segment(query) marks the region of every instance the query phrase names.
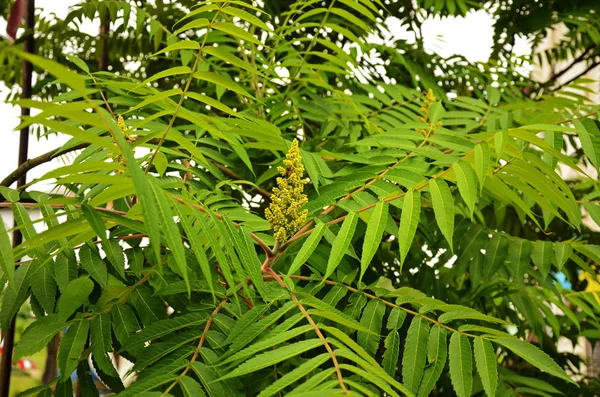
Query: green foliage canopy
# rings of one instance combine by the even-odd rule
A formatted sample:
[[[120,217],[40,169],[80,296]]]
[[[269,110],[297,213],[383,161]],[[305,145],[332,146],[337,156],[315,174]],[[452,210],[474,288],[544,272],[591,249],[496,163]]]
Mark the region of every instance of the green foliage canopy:
[[[361,61],[341,47],[345,40],[365,53],[373,46],[366,39],[389,12],[380,1],[296,1],[276,19],[247,2],[222,0],[201,3],[169,24],[150,23],[153,58],[172,63],[144,75],[93,71],[80,57],[50,58],[25,54],[15,44],[1,47],[3,59],[27,59],[48,75],[42,86],[54,87],[36,99],[12,102],[40,110],[20,124],[42,127],[46,134],[63,133],[73,137],[54,154],[79,150],[74,160],[17,191],[3,187],[25,241],[11,251],[5,231],[0,236],[2,280],[0,325],[4,331],[16,312],[28,299],[37,318],[26,330],[14,353],[18,358],[41,350],[54,336],[64,331],[57,358],[61,376],[30,394],[55,386],[57,391],[69,396],[71,371],[78,370],[83,395],[98,395],[87,375],[89,355],[101,380],[117,395],[252,396],[377,395],[506,395],[592,393],[597,382],[578,371],[580,358],[556,351],[559,338],[598,340],[600,303],[579,279],[581,274],[595,275],[600,256],[597,235],[582,223],[582,205],[597,220],[598,183],[586,173],[598,168],[598,109],[579,96],[547,95],[533,102],[507,87],[486,86],[470,95],[448,99],[441,88],[385,83],[374,74],[367,85],[355,79]],[[307,222],[288,240],[277,245],[264,215],[286,153],[296,138],[308,179]],[[111,18],[144,14],[124,1],[86,2],[81,9],[112,11]],[[112,351],[133,362],[134,383],[125,388],[110,359]],[[32,183],[51,179],[65,194],[36,192]],[[577,178],[565,182],[557,172],[559,166],[577,172]],[[572,291],[555,282],[561,273],[571,282]],[[27,208],[40,208],[43,218],[31,220]],[[319,34],[303,36],[302,32],[315,26]],[[34,223],[43,223],[47,230],[37,233]]]

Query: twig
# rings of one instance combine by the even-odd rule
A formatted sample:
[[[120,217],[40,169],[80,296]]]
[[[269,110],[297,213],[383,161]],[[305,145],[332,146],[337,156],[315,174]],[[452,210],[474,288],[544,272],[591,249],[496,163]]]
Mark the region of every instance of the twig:
[[[596,67],[600,65],[600,60],[595,62],[590,65],[584,70],[572,78],[568,80],[562,84],[552,89],[551,92],[554,92],[559,90],[565,86],[576,80],[590,71]]]
[[[217,162],[214,162],[214,165],[222,171],[223,173],[236,180],[243,180],[244,178],[240,175],[238,174],[230,168],[223,165]],[[258,186],[255,186],[252,190],[256,191],[259,194],[265,198],[270,198],[271,194],[271,193],[262,188]]]
[[[544,83],[542,85],[545,87],[552,85],[559,78],[567,72],[574,66],[578,63],[584,60],[585,56],[592,50],[596,47],[594,46],[588,46],[581,55],[574,59],[572,63],[559,72],[555,74]]]
[[[227,0],[222,5],[218,7],[216,12],[206,28],[207,30],[200,46],[197,51],[194,63],[191,69],[190,74],[183,91],[182,92],[179,100],[175,108],[172,116],[167,127],[161,136],[156,148],[149,160],[144,173],[148,173],[153,162],[159,152],[161,147],[174,124],[178,113],[182,106],[184,100],[193,80],[201,57],[202,51],[205,45],[211,29],[216,20],[217,17],[223,8],[227,6]]]
[[[206,335],[209,331],[213,321],[214,316],[220,311],[223,305],[228,299],[224,297],[208,318],[196,348],[190,360],[186,365],[183,371],[170,385],[164,392],[160,397],[169,395],[169,391],[177,384],[181,381],[181,380],[187,373],[197,358],[205,340]]]
[[[340,367],[336,355],[318,326],[295,295],[287,287],[285,283],[278,274],[274,272],[271,268],[267,268],[267,272],[270,273],[271,277],[278,282],[280,286],[281,286],[289,292],[291,297],[297,304],[299,309],[310,324],[314,329],[317,335],[323,342],[325,348],[328,352],[332,360],[334,367],[335,368],[340,386],[348,394],[348,390],[344,382]]]

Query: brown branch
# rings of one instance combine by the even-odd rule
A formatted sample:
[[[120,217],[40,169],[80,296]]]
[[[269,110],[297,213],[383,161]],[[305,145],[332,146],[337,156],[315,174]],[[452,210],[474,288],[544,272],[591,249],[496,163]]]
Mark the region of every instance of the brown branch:
[[[110,23],[110,16],[107,12],[101,24],[99,31],[99,39],[101,46],[99,68],[102,71],[108,71],[109,55],[109,45]]]
[[[553,92],[560,90],[560,89],[574,81],[583,76],[596,67],[600,65],[600,60],[594,62],[590,65],[584,70],[575,76],[564,83],[556,87],[551,90]]]
[[[230,168],[223,165],[217,162],[214,162],[214,165],[222,171],[223,173],[236,180],[243,180],[244,178],[240,175],[238,174]],[[265,198],[270,198],[271,194],[271,193],[263,189],[259,186],[256,186],[252,189],[255,191],[259,194]]]
[[[543,82],[542,86],[546,87],[551,85],[556,82],[559,78],[570,70],[574,66],[585,59],[586,55],[592,50],[596,47],[594,46],[588,46],[581,55],[574,59],[572,63],[559,72],[555,74],[544,83]]]
[[[52,150],[37,157],[27,160],[16,168],[13,172],[4,178],[0,185],[8,187],[11,185],[24,175],[30,170],[42,164],[50,161],[60,156],[70,152],[85,148],[90,145],[88,143],[82,143],[67,149],[59,148]]]
[[[85,142],[66,149],[59,148],[52,150],[37,157],[27,160],[6,177],[0,183],[1,186],[9,187],[11,185],[33,168],[50,161],[65,154],[88,147],[90,144]],[[215,161],[213,161],[216,167],[220,169],[223,173],[236,180],[243,180],[244,178],[231,169]],[[265,198],[270,198],[271,193],[256,185],[251,191],[253,190]],[[187,173],[184,176],[184,184],[185,182]],[[189,164],[185,167],[187,171]]]

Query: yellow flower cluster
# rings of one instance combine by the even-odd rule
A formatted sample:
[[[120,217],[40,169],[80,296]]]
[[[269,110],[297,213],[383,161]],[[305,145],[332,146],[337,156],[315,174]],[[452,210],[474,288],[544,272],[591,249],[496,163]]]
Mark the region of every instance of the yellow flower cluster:
[[[122,116],[120,114],[117,119],[117,123],[120,129],[126,137],[128,134],[128,128]]]
[[[127,127],[123,118],[120,114],[117,119],[117,123],[121,131],[122,131],[126,138],[128,137],[128,127]],[[122,165],[125,165],[125,161],[124,157],[120,154],[116,155],[112,153],[108,153],[108,158],[112,158],[114,162],[118,163]],[[124,174],[124,170],[118,169],[114,171],[116,175]]]
[[[266,218],[275,232],[274,235],[275,240],[280,244],[284,243],[303,226],[306,221],[308,210],[301,208],[308,202],[308,198],[303,192],[304,186],[307,182],[303,177],[304,170],[297,140],[294,140],[288,152],[284,161],[285,168],[278,166],[278,170],[282,177],[277,177],[277,183],[278,187],[274,187],[270,206],[265,211]]]
[[[437,101],[432,90],[433,89],[429,89],[427,93],[425,98],[424,103],[419,109],[423,112],[421,117],[419,117],[419,121],[430,124],[429,115],[429,108]],[[427,131],[423,129],[417,129],[417,131],[425,135]],[[435,127],[441,125],[441,123],[436,123]]]

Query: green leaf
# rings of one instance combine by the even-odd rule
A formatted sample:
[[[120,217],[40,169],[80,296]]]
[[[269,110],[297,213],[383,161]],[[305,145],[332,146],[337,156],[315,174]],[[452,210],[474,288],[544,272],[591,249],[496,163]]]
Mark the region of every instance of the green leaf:
[[[509,241],[500,233],[494,233],[486,246],[486,252],[485,256],[486,260],[485,278],[488,279],[496,273],[503,265],[508,255]]]
[[[528,362],[541,370],[566,381],[575,384],[572,378],[566,374],[563,369],[556,364],[548,355],[534,345],[513,337],[495,337],[491,340],[496,343],[507,348]]]
[[[443,314],[438,317],[438,321],[441,323],[447,323],[447,322],[459,319],[470,319],[479,320],[496,323],[505,324],[505,321],[473,310],[458,310],[456,311],[450,311]]]
[[[224,88],[251,99],[255,98],[250,94],[243,88],[232,80],[213,72],[205,72],[199,71],[194,74],[194,78],[195,77],[201,80],[210,82],[220,87]]]
[[[429,331],[429,323],[423,318],[419,316],[415,316],[411,322],[406,338],[405,346],[402,361],[402,378],[404,384],[413,394],[417,392],[423,373],[426,362],[428,337]]]
[[[7,49],[30,62],[42,70],[47,72],[54,76],[61,82],[69,86],[82,95],[85,91],[85,79],[80,75],[71,71],[67,68],[56,62],[49,59],[22,51],[13,46],[12,46]]]
[[[198,42],[189,40],[182,40],[170,45],[152,55],[154,56],[167,52],[178,51],[186,49],[197,50],[200,48],[200,44]]]
[[[320,315],[337,323],[359,331],[360,332],[368,334],[373,334],[372,330],[361,323],[358,322],[351,317],[325,302],[305,293],[301,292],[297,294],[302,297],[300,302],[305,306],[309,306],[317,309]]]
[[[584,153],[596,168],[600,167],[600,131],[593,120],[586,118],[576,119],[573,122],[580,140]]]
[[[266,312],[273,303],[272,301],[270,304],[258,304],[254,306],[249,310],[236,322],[236,326],[231,330],[227,338],[223,344],[228,344],[237,339],[237,336],[247,328],[259,321],[259,320]]]
[[[232,109],[221,102],[206,95],[188,91],[186,94],[187,97],[191,98],[210,106],[223,112],[236,117],[240,117],[240,115]],[[232,143],[232,148],[234,147]]]
[[[84,276],[74,280],[69,283],[62,293],[58,301],[57,310],[60,321],[65,321],[81,306],[87,304],[89,296],[93,290],[94,284],[88,277]]]
[[[368,381],[376,386],[382,390],[388,395],[395,397],[399,396],[386,381],[372,372],[359,368],[356,366],[348,364],[341,364],[339,368],[350,371],[354,373]],[[343,351],[337,350],[333,352],[341,356],[343,355]],[[345,393],[343,392],[339,395],[344,395]],[[402,390],[405,392],[407,390]]]
[[[277,310],[257,322],[252,324],[240,332],[233,341],[225,355],[229,355],[234,354],[247,345],[259,336],[264,334],[264,332],[287,313],[291,310],[297,307],[297,303],[294,301],[288,301]]]
[[[54,277],[61,292],[66,288],[69,283],[77,277],[78,273],[77,264],[76,259],[72,256],[68,256],[63,253],[61,253],[56,256],[53,267],[54,271]]]
[[[152,181],[149,185],[150,190],[154,197],[154,201],[157,205],[157,207],[153,209],[158,213],[161,225],[164,229],[165,240],[175,260],[178,269],[178,273],[184,280],[188,288],[188,296],[191,292],[189,282],[188,269],[185,254],[185,248],[182,242],[180,233],[176,223],[173,220],[173,213],[163,190]]]
[[[294,274],[310,257],[318,245],[322,237],[327,229],[327,223],[318,223],[315,227],[313,231],[306,240],[296,255],[292,264],[289,269],[287,274],[290,275]]]
[[[406,311],[399,307],[393,307],[388,317],[388,321],[386,327],[389,330],[397,330],[401,328],[407,315]]]
[[[242,376],[274,365],[278,363],[296,356],[310,350],[323,345],[323,340],[316,338],[293,343],[258,355],[245,362],[232,371],[220,378],[221,381],[230,378]]]
[[[111,360],[105,353],[112,352],[112,336],[110,316],[106,313],[101,313],[91,321],[90,330],[90,336],[91,350],[96,363],[100,370],[109,376],[115,377],[119,377],[119,376],[114,367]]]
[[[452,252],[453,246],[452,240],[454,229],[454,205],[451,192],[446,182],[440,179],[430,180],[430,187],[432,199],[432,203],[437,223],[442,233],[448,242]]]
[[[257,354],[262,351],[284,343],[289,340],[305,334],[311,330],[315,330],[313,326],[309,324],[306,324],[278,334],[272,334],[267,336],[263,339],[243,349],[221,361],[218,365],[225,365],[236,362],[239,362]]]
[[[84,320],[79,320],[69,326],[61,339],[57,356],[58,364],[62,380],[68,379],[77,366],[82,355],[87,339],[90,321]]]
[[[326,280],[332,274],[340,263],[351,242],[354,233],[357,225],[358,215],[356,211],[351,211],[345,218],[338,234],[333,242],[331,250],[331,254],[329,257],[326,270],[324,277]]]
[[[206,253],[202,244],[199,240],[199,233],[195,232],[191,222],[188,217],[183,211],[183,206],[174,205],[174,207],[178,213],[181,226],[182,226],[195,257],[200,267],[203,276],[207,282],[212,294],[214,295],[214,288],[212,279],[212,275],[209,262]]]
[[[391,330],[384,340],[385,351],[383,356],[382,365],[384,369],[390,376],[394,376],[396,372],[397,366],[398,358],[400,354],[399,347],[400,349],[400,338],[398,332],[395,330]]]
[[[359,345],[350,338],[347,334],[336,328],[325,326],[321,328],[341,341],[343,345],[334,339],[331,339],[332,343],[345,347],[343,349],[335,351],[341,354],[343,352],[344,356],[350,359],[369,371],[373,373],[377,377],[383,380],[405,394],[409,394],[408,389],[389,375],[381,368],[376,360],[372,357]],[[351,349],[359,355],[354,354],[345,348],[347,347]]]
[[[153,163],[156,170],[160,176],[164,175],[167,169],[168,164],[168,160],[166,156],[163,152],[158,152]]]
[[[32,266],[30,261],[21,264],[15,272],[14,282],[13,282],[12,287],[5,288],[1,296],[1,298],[0,323],[2,327],[2,331],[5,332],[11,321],[27,298],[27,293],[30,283],[30,275]]]
[[[584,202],[584,207],[592,219],[596,224],[596,225],[600,225],[600,205],[594,203],[588,202]]]
[[[284,375],[267,387],[261,391],[258,397],[270,397],[280,392],[285,388],[291,385],[302,378],[307,376],[321,365],[330,360],[330,355],[326,352],[308,360]]]
[[[53,276],[53,270],[49,264],[44,263],[31,275],[31,283],[32,291],[35,296],[45,311],[49,313],[53,313],[56,298],[57,286]]]
[[[123,248],[119,244],[117,240],[113,239],[109,239],[105,238],[102,242],[102,248],[106,254],[106,256],[112,265],[116,272],[123,280],[125,277],[125,261],[124,257]]]
[[[151,188],[146,176],[137,162],[130,148],[118,126],[114,121],[110,121],[113,132],[125,158],[134,185],[138,200],[141,204],[145,227],[150,241],[150,245],[155,257],[157,263],[161,264],[161,241],[160,218],[157,212],[158,203],[154,199]],[[168,222],[173,223],[172,217]]]
[[[150,376],[139,379],[118,395],[121,397],[136,397],[140,396],[151,397],[157,397],[161,396],[168,397],[173,396],[170,394],[165,394],[158,391],[156,395],[150,391],[155,389],[162,385],[173,382],[178,377],[177,373],[170,372],[166,371]]]
[[[0,221],[0,268],[7,277],[11,285],[14,280],[14,274],[15,262],[9,236],[4,224],[4,221]]]
[[[212,25],[213,28],[224,32],[241,39],[248,42],[253,43],[260,46],[264,44],[259,40],[252,34],[243,29],[240,28],[230,23],[226,22],[217,22]]]
[[[438,325],[436,325],[431,328],[428,341],[428,351],[427,353],[429,365],[425,368],[421,382],[418,390],[417,397],[424,397],[428,396],[435,386],[445,366],[447,358],[447,330]]]
[[[70,397],[74,395],[73,385],[71,379],[67,379],[66,381],[60,382],[56,384],[55,393],[54,392],[54,397]],[[80,388],[81,391],[85,390],[85,388]],[[52,396],[51,392],[49,396],[49,397]]]
[[[202,388],[198,382],[192,378],[188,376],[184,376],[180,381],[180,386],[183,393],[184,397],[202,397],[206,396]]]
[[[360,280],[361,280],[369,265],[380,245],[388,215],[388,203],[381,201],[374,208],[368,223],[363,243],[363,248],[361,260],[361,267]]]
[[[482,381],[483,387],[488,397],[492,397],[496,396],[496,392],[498,380],[497,365],[496,356],[492,345],[489,340],[478,337],[474,339],[474,354],[477,370]]]
[[[449,359],[450,377],[455,391],[458,397],[470,397],[471,395],[473,381],[472,366],[472,355],[470,342],[467,336],[458,332],[454,332],[450,338],[449,355]]]
[[[80,263],[83,268],[87,271],[92,278],[100,284],[103,288],[107,287],[108,278],[108,274],[107,270],[106,265],[102,259],[98,255],[98,253],[93,250],[86,244],[80,248],[79,255]]]
[[[216,57],[233,65],[239,68],[247,71],[255,75],[262,75],[251,64],[235,56],[229,52],[223,50],[218,47],[207,46],[203,48],[202,52]]]
[[[100,213],[90,206],[84,203],[81,207],[83,215],[89,223],[92,228],[103,241],[106,240],[106,227]]]
[[[489,147],[486,141],[482,141],[480,144],[476,145],[474,151],[475,165],[475,169],[479,182],[479,193],[481,194],[489,167],[490,159]]]
[[[140,354],[136,355],[136,361],[132,371],[140,372],[151,365],[160,363],[160,361],[166,359],[169,354],[193,354],[194,348],[189,344],[192,342],[199,339],[203,333],[203,329],[199,327],[179,333],[170,336],[166,341],[156,342],[153,343],[140,350]]]
[[[573,252],[573,249],[570,243],[566,242],[557,242],[555,245],[555,255],[557,267],[560,272],[566,262],[571,256]]]
[[[543,241],[539,240],[535,242],[531,256],[532,261],[537,267],[542,275],[542,278],[545,280],[550,270],[552,262],[553,255],[553,251],[552,242],[548,241]]]
[[[511,240],[509,251],[510,249],[509,260],[510,260],[512,269],[516,277],[515,277],[518,283],[522,284],[524,280],[524,276],[529,266],[530,262],[531,253],[532,249],[530,241],[522,239],[517,239],[512,241]]]
[[[420,191],[412,189],[407,192],[405,197],[402,209],[399,229],[398,233],[400,250],[400,267],[399,271],[401,274],[404,261],[411,247],[419,222],[421,207],[421,200]]]
[[[501,158],[504,152],[508,142],[509,138],[507,129],[503,129],[503,130],[497,132],[494,136],[494,146],[496,154],[496,158],[499,159]]]
[[[472,218],[473,213],[477,196],[477,175],[470,165],[464,161],[459,161],[453,164],[453,168],[457,181],[458,189],[470,212]]]
[[[216,381],[218,377],[217,373],[205,364],[200,362],[193,362],[191,368],[201,382],[210,397],[229,396],[236,396],[240,394],[231,389],[229,383]]]
[[[77,372],[79,383],[79,389],[82,396],[91,397],[95,397],[99,396],[98,390],[94,382],[90,373],[90,368],[87,360],[83,360],[79,362],[77,368]]]
[[[51,339],[69,324],[58,319],[58,315],[48,315],[50,316],[40,318],[30,324],[21,335],[21,338],[15,347],[14,356],[14,360],[18,360],[26,356],[30,356],[40,351],[47,346]]]
[[[25,241],[25,245],[29,247],[35,247],[34,251],[36,256],[39,258],[45,258],[46,249],[41,249],[37,247],[43,247],[47,241],[39,242],[39,236],[34,227],[33,223],[27,210],[21,203],[15,203],[12,207],[15,221],[18,226]],[[31,240],[36,240],[36,237],[39,243],[34,245]]]
[[[371,355],[375,356],[379,347],[382,324],[386,308],[385,304],[379,300],[371,300],[364,309],[360,322],[362,326],[372,331],[372,333],[358,332],[357,342],[361,346]]]
[[[131,307],[126,304],[117,304],[111,311],[113,321],[112,324],[115,335],[120,343],[124,344],[132,334],[135,334],[140,328],[136,316]]]
[[[111,321],[109,313],[100,313],[91,320],[90,331],[90,338],[92,351],[94,355],[102,355],[113,350],[112,345],[112,340]]]
[[[149,83],[153,82],[162,78],[179,75],[188,75],[191,73],[191,69],[186,66],[176,66],[171,68],[164,70],[152,75],[152,76],[142,82],[140,86],[146,85]]]
[[[174,32],[174,35],[178,35],[178,34],[188,30],[193,29],[203,28],[209,25],[209,20],[205,18],[199,18],[191,21],[186,24]],[[191,15],[186,16],[190,18]]]
[[[239,226],[238,230],[232,230],[232,233],[237,233],[236,249],[239,253],[242,264],[253,283],[263,300],[268,301],[268,295],[261,271],[261,261],[259,258],[249,230],[242,226]],[[233,223],[229,222],[226,224],[233,228],[234,228]]]
[[[168,318],[167,317],[166,309],[163,301],[156,296],[152,294],[151,290],[143,285],[140,285],[133,289],[132,293],[128,296],[130,301],[139,314],[143,324],[147,326],[157,321]]]
[[[89,74],[90,72],[88,65],[80,58],[78,56],[65,54],[65,57],[68,59],[78,67],[85,72]]]
[[[199,327],[206,323],[207,318],[207,314],[203,312],[192,312],[164,320],[158,321],[146,327],[140,332],[134,334],[128,338],[121,348],[122,350],[126,351],[136,347],[142,347],[147,342],[161,338],[176,331],[186,328],[195,327]]]

